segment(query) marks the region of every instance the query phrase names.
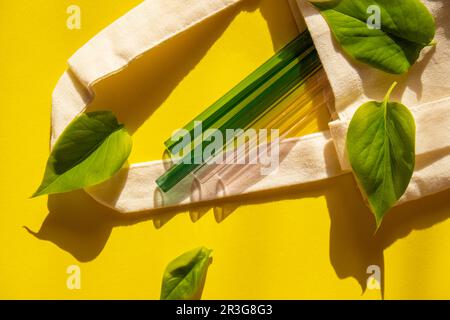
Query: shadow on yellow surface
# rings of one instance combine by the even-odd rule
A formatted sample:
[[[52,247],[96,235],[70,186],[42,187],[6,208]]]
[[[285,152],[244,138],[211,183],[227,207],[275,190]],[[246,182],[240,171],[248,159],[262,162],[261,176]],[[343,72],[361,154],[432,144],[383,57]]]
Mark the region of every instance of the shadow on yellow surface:
[[[93,260],[100,254],[106,243],[113,228],[119,226],[130,226],[144,221],[153,220],[155,228],[160,228],[177,214],[189,212],[193,224],[212,207],[218,224],[228,217],[240,206],[274,201],[325,196],[331,221],[330,238],[330,260],[339,278],[353,277],[360,283],[361,289],[365,290],[367,277],[366,268],[370,265],[384,266],[383,251],[397,240],[406,236],[414,230],[423,229],[430,227],[449,218],[446,199],[450,196],[450,190],[423,199],[405,204],[395,208],[387,215],[376,235],[374,218],[364,203],[351,175],[345,175],[328,181],[297,187],[292,187],[270,192],[264,192],[237,198],[206,203],[199,206],[189,206],[175,209],[162,209],[158,212],[133,214],[124,216],[99,204],[83,191],[78,191],[49,197],[49,213],[38,233],[27,230],[40,239],[50,241],[71,254],[80,261],[84,262]],[[276,221],[276,212],[273,217]]]

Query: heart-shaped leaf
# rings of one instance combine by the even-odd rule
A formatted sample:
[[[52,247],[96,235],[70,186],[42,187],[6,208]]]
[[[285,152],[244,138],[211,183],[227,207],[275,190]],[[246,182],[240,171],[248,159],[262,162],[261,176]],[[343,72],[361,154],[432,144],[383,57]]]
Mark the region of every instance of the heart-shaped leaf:
[[[119,124],[113,113],[108,111],[97,111],[99,112],[84,113],[74,119],[64,131],[56,142],[48,160],[43,180],[40,186],[33,196],[66,192],[98,184],[112,177],[125,163],[131,151],[132,144],[130,135],[123,125]]]
[[[323,2],[312,2],[321,12],[330,27],[335,38],[342,46],[345,52],[355,59],[389,73],[400,74],[405,72],[416,62],[422,49],[432,43],[435,33],[435,22],[433,17],[425,6],[418,0],[332,0]],[[379,18],[379,24],[371,23]],[[371,19],[372,15],[375,20]]]
[[[350,162],[357,179],[365,194],[379,226],[385,214],[404,193],[409,183],[414,170],[415,162],[415,121],[408,108],[399,103],[388,101],[391,92],[396,84],[395,82],[382,102],[371,101],[361,106],[354,115],[349,126],[347,137],[347,149]]]
[[[201,247],[185,253],[170,262],[165,271],[163,277],[160,300],[188,300],[193,299],[198,295],[203,283],[205,279],[210,260],[211,250],[204,247]]]

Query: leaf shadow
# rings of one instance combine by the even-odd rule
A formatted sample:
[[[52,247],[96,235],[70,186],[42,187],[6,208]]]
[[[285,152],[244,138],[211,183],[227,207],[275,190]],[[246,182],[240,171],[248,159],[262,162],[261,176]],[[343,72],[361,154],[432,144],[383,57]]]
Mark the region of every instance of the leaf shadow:
[[[90,261],[97,257],[103,249],[109,237],[118,217],[118,213],[111,210],[103,206],[92,199],[83,191],[77,191],[68,193],[55,195],[50,195],[48,201],[48,208],[49,212],[38,232],[30,230],[28,227],[24,227],[27,231],[38,239],[43,240],[50,241],[63,250],[69,253],[76,259],[81,262],[85,262]]]
[[[378,265],[381,270],[381,280],[382,297],[384,297],[385,288],[384,283],[384,257],[383,252],[398,240],[404,238],[415,230],[421,230],[429,228],[450,218],[450,208],[447,200],[450,195],[450,190],[445,191],[417,200],[400,205],[392,209],[385,217],[379,230],[375,232],[375,224],[371,213],[362,198],[351,175],[339,177],[341,186],[336,190],[326,195],[331,220],[330,243],[330,258],[336,272],[340,278],[354,277],[360,285],[363,293],[366,289],[366,282],[369,276],[366,272],[366,268],[371,265]]]
[[[154,227],[157,229],[161,228],[175,216],[180,213],[189,212],[189,207],[166,209],[162,209],[151,212],[142,212],[124,215],[105,206],[99,203],[91,197],[83,190],[80,190],[61,194],[50,195],[48,199],[48,208],[49,212],[38,231],[34,231],[24,225],[24,227],[27,232],[40,240],[49,241],[70,254],[76,259],[81,262],[86,262],[94,260],[102,251],[106,244],[111,234],[113,228],[129,226],[146,221],[153,221]],[[198,210],[197,207],[191,210]]]

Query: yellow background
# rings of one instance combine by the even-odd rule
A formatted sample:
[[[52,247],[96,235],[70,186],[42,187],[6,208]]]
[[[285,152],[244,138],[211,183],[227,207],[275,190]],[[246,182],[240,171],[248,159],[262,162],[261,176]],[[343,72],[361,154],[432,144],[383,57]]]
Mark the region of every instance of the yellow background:
[[[185,251],[203,245],[213,249],[214,259],[209,270],[203,294],[204,299],[243,299],[360,298],[379,299],[383,294],[378,290],[364,290],[367,277],[366,268],[373,264],[381,266],[384,298],[450,298],[450,208],[449,191],[393,209],[386,218],[380,230],[374,236],[374,221],[349,175],[312,185],[256,195],[237,201],[216,204],[216,209],[230,214],[218,224],[212,206],[156,215],[143,214],[124,217],[98,204],[82,191],[55,196],[29,199],[41,180],[48,154],[51,93],[70,56],[95,34],[140,2],[136,0],[80,0],[0,1],[0,178],[0,298],[54,298],[58,299],[105,298],[158,299],[162,274],[168,262]],[[160,159],[164,139],[210,104],[263,62],[297,33],[287,3],[277,0],[250,0],[187,32],[140,59],[125,71],[97,85],[98,98],[91,108],[123,108],[120,117],[135,134],[131,162]],[[71,4],[79,5],[82,13],[81,30],[66,29],[67,7]],[[70,290],[66,287],[67,267],[74,264],[81,267],[81,290]],[[325,129],[328,116],[324,109],[303,133]]]

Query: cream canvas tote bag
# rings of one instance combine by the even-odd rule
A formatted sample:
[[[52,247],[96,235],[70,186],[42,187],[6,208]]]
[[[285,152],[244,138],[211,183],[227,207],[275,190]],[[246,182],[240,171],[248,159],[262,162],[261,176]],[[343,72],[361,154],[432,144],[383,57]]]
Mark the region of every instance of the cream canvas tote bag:
[[[155,180],[165,172],[165,162],[159,161],[132,164],[108,181],[85,190],[98,202],[123,213],[151,210],[156,208],[174,206],[301,184],[322,180],[351,172],[345,153],[345,141],[348,124],[358,106],[370,100],[382,100],[386,91],[394,80],[394,76],[349,61],[335,45],[329,28],[319,12],[306,0],[291,0],[291,7],[301,32],[307,26],[311,34],[320,57],[334,97],[334,103],[329,105],[333,120],[330,124],[330,130],[301,137],[284,140],[280,143],[280,162],[278,170],[267,176],[261,175],[260,170],[250,166],[242,171],[231,181],[224,183],[223,177],[214,177],[198,186],[195,175],[190,175],[165,195],[158,190]],[[96,98],[92,88],[95,83],[123,69],[132,61],[168,40],[207,19],[213,19],[216,14],[243,0],[147,0],[117,20],[94,37],[68,60],[69,68],[61,77],[53,93],[52,106],[52,146],[71,121]],[[450,185],[450,83],[447,78],[450,73],[450,6],[446,0],[422,0],[436,19],[437,29],[436,36],[437,46],[423,51],[421,57],[406,76],[398,79],[401,88],[394,97],[409,107],[415,118],[417,128],[416,167],[408,189],[398,203],[421,198],[447,189]],[[197,185],[195,192],[192,185]]]

